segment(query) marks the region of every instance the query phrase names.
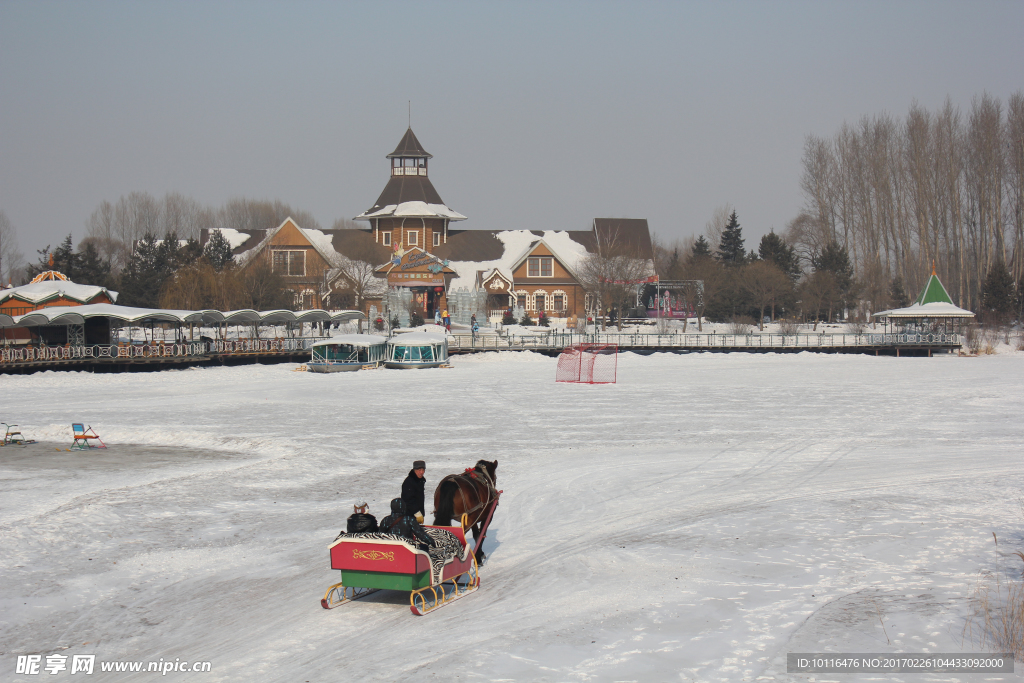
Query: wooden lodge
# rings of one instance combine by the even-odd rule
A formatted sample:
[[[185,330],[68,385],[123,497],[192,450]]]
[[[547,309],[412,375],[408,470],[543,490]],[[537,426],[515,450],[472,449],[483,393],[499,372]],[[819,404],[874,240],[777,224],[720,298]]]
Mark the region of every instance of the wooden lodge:
[[[509,308],[520,308],[535,318],[542,311],[552,318],[581,318],[597,305],[585,292],[576,268],[584,257],[596,250],[596,245],[615,243],[648,262],[653,276],[653,249],[647,219],[594,219],[590,230],[488,230],[453,228],[467,218],[445,204],[429,178],[430,155],[410,128],[389,155],[389,179],[374,205],[354,218],[367,224],[366,229],[306,230],[289,218],[273,230],[221,231],[232,245],[236,260],[247,267],[265,262],[284,277],[294,295],[296,308],[357,309],[369,315],[372,307],[382,312],[387,291],[408,293],[412,308],[429,321],[435,312],[452,308],[454,291],[486,293],[486,311],[493,316]],[[203,230],[201,241],[207,243],[211,231]]]

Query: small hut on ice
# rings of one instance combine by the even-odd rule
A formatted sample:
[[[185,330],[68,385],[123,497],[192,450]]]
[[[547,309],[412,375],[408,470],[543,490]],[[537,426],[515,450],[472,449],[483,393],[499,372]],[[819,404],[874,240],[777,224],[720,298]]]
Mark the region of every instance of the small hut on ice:
[[[884,324],[887,333],[904,334],[962,334],[965,328],[975,317],[974,313],[956,306],[938,277],[933,266],[933,271],[924,289],[914,303],[908,307],[878,312],[872,316]]]

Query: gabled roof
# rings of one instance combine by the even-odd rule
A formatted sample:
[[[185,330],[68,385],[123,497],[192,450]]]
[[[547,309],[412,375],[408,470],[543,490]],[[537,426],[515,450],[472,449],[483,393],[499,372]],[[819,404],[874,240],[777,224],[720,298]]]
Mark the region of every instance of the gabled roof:
[[[258,244],[238,255],[243,257],[243,262],[251,258],[262,251],[272,240],[275,235],[289,223],[298,231],[324,260],[327,264],[334,265],[337,260],[337,253],[334,249],[332,242],[332,237],[319,230],[302,228],[289,216],[277,227],[267,231]]]
[[[567,270],[573,278],[576,278],[575,268],[570,266],[564,259],[560,257],[555,249],[542,238],[533,242],[515,259],[510,267],[512,273],[534,252],[539,245],[543,244],[550,252],[553,258],[559,262],[561,266]]]
[[[425,151],[413,132],[410,126],[393,152],[385,158],[433,158],[430,154]]]

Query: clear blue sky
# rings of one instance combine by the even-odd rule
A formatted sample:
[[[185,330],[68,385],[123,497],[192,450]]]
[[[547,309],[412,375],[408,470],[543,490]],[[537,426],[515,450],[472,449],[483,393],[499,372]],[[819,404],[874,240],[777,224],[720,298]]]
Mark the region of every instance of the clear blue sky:
[[[717,205],[734,204],[749,245],[770,228],[781,230],[800,208],[800,159],[806,134],[832,135],[843,122],[886,111],[902,118],[913,99],[934,110],[948,95],[965,110],[983,90],[1004,100],[1024,85],[1024,2],[664,2],[278,2],[5,2],[0,3],[0,205],[16,228],[25,257],[72,231],[76,243],[85,235],[84,222],[99,203],[139,189],[157,196],[176,191],[213,206],[235,197],[278,199],[312,212],[323,226],[370,208],[388,178],[386,156],[404,133],[410,99],[413,129],[433,158],[430,176],[446,204],[469,217],[462,227],[485,229],[585,229],[596,216],[645,217],[666,241],[700,232]]]

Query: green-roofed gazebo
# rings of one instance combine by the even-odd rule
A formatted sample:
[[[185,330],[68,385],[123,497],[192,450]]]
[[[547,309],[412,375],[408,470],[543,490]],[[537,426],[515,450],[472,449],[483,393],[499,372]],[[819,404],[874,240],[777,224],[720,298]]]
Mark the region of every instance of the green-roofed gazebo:
[[[932,273],[922,292],[912,305],[904,308],[884,311],[873,314],[876,319],[885,324],[887,332],[930,334],[961,334],[966,325],[973,321],[975,314],[971,311],[960,308],[955,305],[936,273],[933,265]]]

